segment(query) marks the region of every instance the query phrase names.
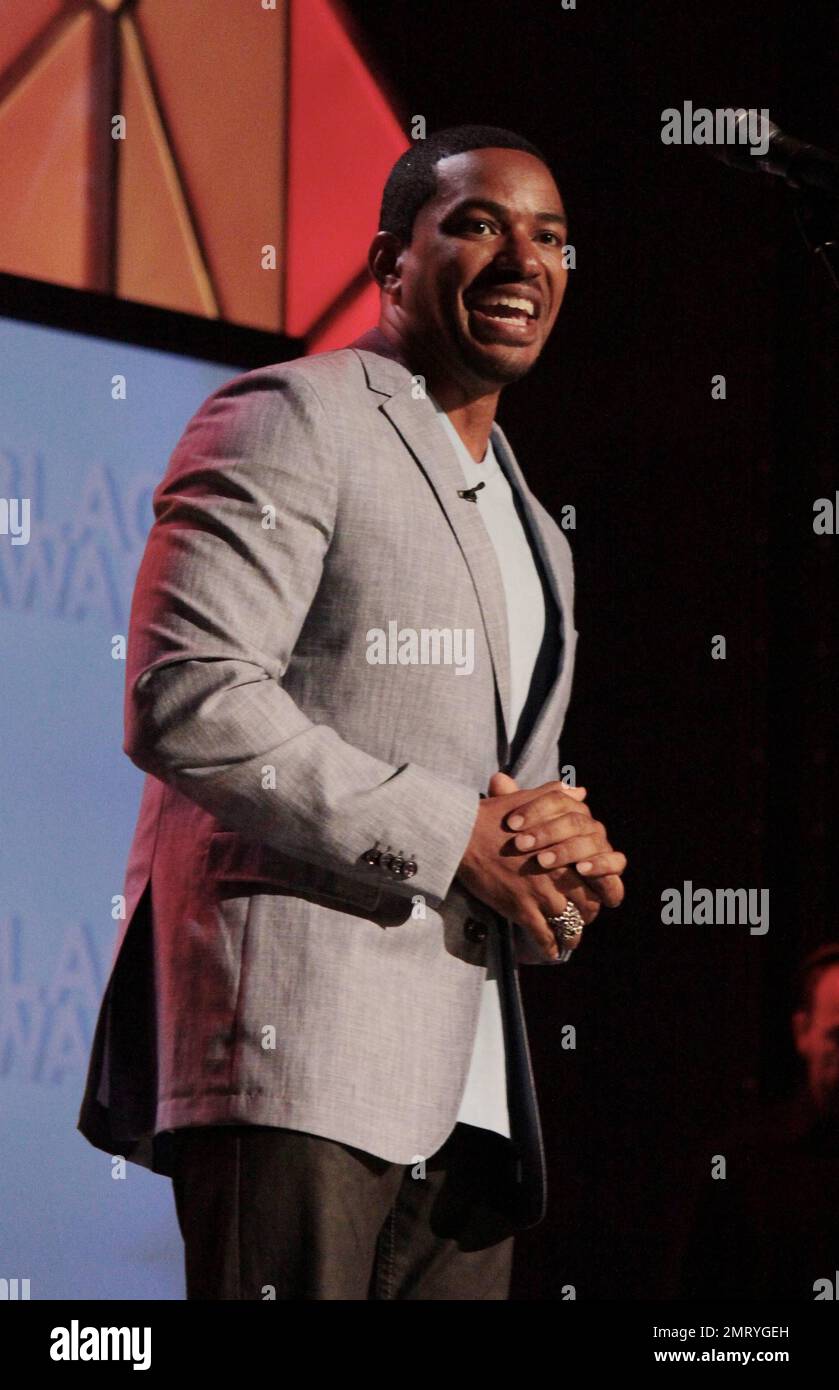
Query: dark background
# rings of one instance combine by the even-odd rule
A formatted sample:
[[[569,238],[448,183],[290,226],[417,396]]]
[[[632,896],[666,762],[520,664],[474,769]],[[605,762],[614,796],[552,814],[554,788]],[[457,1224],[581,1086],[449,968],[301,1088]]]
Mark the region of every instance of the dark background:
[[[813,502],[839,489],[839,299],[807,252],[792,219],[791,193],[776,179],[728,170],[699,148],[663,146],[660,115],[666,106],[765,107],[783,130],[839,150],[839,19],[835,5],[759,0],[668,0],[658,5],[598,0],[523,6],[359,0],[348,5],[361,45],[386,84],[408,134],[412,115],[425,115],[428,131],[463,122],[486,122],[518,130],[546,152],[566,204],[577,263],[552,341],[530,378],[505,392],[498,415],[534,491],[554,514],[574,503],[579,643],[575,688],[561,751],[629,862],[625,907],[600,917],[568,972],[522,971],[549,1164],[550,1202],[547,1220],[518,1239],[514,1298],[558,1298],[568,1282],[580,1298],[645,1299],[677,1296],[680,1250],[697,1184],[706,1181],[718,1133],[756,1103],[784,1094],[799,1078],[789,1035],[792,975],[800,953],[839,933],[835,917],[837,830],[831,775],[838,749],[833,699],[837,673],[836,537],[813,535]],[[698,887],[770,888],[770,931],[754,937],[746,926],[663,926],[660,893],[686,880]],[[711,377],[726,376],[727,400],[711,400]],[[576,1026],[576,1051],[562,1049],[559,1029]],[[710,657],[715,634],[726,637],[726,660]]]

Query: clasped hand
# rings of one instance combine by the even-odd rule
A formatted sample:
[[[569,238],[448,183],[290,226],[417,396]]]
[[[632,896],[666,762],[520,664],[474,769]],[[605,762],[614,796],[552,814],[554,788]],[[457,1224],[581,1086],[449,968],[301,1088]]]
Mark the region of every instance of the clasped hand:
[[[624,899],[622,876],[628,862],[624,854],[610,846],[604,824],[594,819],[585,801],[587,789],[553,781],[537,788],[519,789],[514,779],[499,771],[490,780],[487,797],[481,801],[472,836],[457,874],[472,894],[526,931],[531,948],[519,958],[532,962],[556,959],[560,951],[545,917],[562,914],[570,899],[588,925],[604,906],[616,908]]]

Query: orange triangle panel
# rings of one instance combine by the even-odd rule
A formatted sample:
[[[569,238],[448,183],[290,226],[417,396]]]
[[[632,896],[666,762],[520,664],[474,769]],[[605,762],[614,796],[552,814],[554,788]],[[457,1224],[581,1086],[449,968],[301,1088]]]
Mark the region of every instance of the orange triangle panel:
[[[7,96],[0,109],[0,205],[4,210],[0,223],[0,268],[6,272],[77,286],[86,284],[87,164],[91,104],[92,23],[88,16],[82,15],[68,27],[21,82]]]
[[[281,178],[285,104],[284,99],[286,29],[285,0],[279,0],[275,10],[264,10],[257,0],[200,0],[199,4],[164,0],[140,0],[133,14],[154,76],[155,87],[223,318],[271,330],[280,327],[281,271],[262,268],[261,247],[277,246],[279,267],[283,254]]]
[[[121,24],[123,76],[121,113],[126,118],[126,138],[119,142],[118,247],[117,292],[120,296],[195,314],[214,315],[214,303],[191,226],[189,214],[157,113],[132,21],[124,18]]]
[[[0,0],[0,73],[4,72],[11,62],[17,58],[34,38],[40,33],[62,8],[63,0]]]

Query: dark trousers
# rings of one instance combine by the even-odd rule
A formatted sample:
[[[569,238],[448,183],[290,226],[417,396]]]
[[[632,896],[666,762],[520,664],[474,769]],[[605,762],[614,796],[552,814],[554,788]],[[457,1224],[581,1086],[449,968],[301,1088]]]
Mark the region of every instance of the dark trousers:
[[[487,1131],[458,1124],[442,1148],[425,1162],[425,1176],[414,1176],[412,1167],[392,1163],[340,1143],[299,1131],[250,1125],[195,1127],[174,1133],[173,1182],[178,1219],[185,1248],[187,1300],[270,1299],[379,1300],[384,1299],[505,1300],[509,1293],[513,1237],[504,1209],[504,1187],[511,1149],[507,1139]]]

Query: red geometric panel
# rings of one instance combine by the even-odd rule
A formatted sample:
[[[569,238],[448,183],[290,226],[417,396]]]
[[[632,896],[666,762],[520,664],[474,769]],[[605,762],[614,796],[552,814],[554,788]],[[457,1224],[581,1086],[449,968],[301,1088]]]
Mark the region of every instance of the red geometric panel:
[[[322,333],[308,340],[307,345],[307,353],[319,353],[345,347],[354,339],[378,323],[380,306],[380,289],[371,279],[370,284],[365,287],[352,302],[332,319]]]
[[[367,247],[376,233],[382,188],[392,163],[406,147],[406,139],[376,83],[342,27],[328,0],[291,0],[291,46],[285,332],[303,337],[364,266]]]
[[[377,292],[366,279],[366,252],[375,231],[382,183],[406,141],[381,91],[346,33],[338,0],[277,0],[274,10],[257,0],[0,0],[0,270],[115,293],[120,296],[314,339],[322,346],[353,336],[378,318]],[[126,117],[125,139],[111,140],[111,115]],[[276,269],[262,267],[262,247],[276,247]]]

